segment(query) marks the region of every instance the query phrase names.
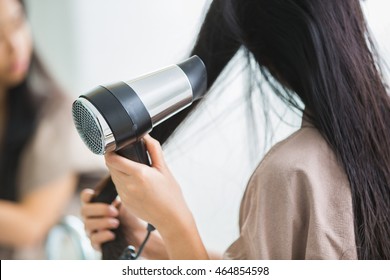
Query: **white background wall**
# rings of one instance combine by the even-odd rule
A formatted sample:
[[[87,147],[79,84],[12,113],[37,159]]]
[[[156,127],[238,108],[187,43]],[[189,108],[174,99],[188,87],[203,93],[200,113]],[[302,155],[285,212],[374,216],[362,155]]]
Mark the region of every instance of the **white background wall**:
[[[208,0],[167,0],[163,1],[155,0],[136,1],[132,0],[56,0],[29,0],[28,5],[37,47],[47,62],[49,68],[67,91],[75,97],[99,84],[128,79],[136,76],[179,61],[187,56],[193,43]],[[242,97],[244,82],[236,70],[227,75],[239,77],[226,88],[222,99],[218,92],[214,92],[197,114],[193,116],[165,149],[167,160],[182,187],[188,203],[193,211],[203,238],[208,247],[223,252],[238,234],[238,214],[239,204],[249,176],[262,154],[263,148],[261,140],[254,150],[247,147],[252,139],[256,140],[255,133],[260,141],[263,135],[263,128],[260,124],[257,132],[252,130],[243,116],[247,106]],[[388,57],[390,53],[390,18],[387,13],[390,9],[389,0],[371,0],[366,2],[370,23],[383,53]],[[274,140],[279,140],[295,130],[299,122],[299,118],[290,114],[288,120],[296,126],[278,125]],[[273,105],[283,112],[283,108],[276,100]]]

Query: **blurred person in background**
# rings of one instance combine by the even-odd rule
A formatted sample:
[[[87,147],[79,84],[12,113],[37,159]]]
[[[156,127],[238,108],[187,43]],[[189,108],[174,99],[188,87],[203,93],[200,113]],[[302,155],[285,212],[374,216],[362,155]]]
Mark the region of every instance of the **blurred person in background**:
[[[71,101],[61,91],[45,70],[33,49],[32,35],[26,17],[24,4],[17,0],[0,0],[0,255],[0,259],[27,258],[45,258],[40,248],[49,230],[60,218],[73,195],[78,181],[77,174],[101,168],[96,158],[91,159],[91,153],[85,149],[74,129],[71,117]]]

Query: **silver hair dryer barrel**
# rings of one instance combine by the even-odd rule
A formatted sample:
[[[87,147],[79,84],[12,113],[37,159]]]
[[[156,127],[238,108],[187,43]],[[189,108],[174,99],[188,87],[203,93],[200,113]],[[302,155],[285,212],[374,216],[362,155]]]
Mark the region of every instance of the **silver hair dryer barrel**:
[[[160,70],[126,82],[121,82],[104,86],[99,86],[90,92],[79,97],[73,104],[73,119],[80,136],[91,151],[96,154],[102,154],[113,151],[118,151],[136,142],[147,133],[151,131],[153,127],[190,105],[196,100],[202,97],[206,91],[207,83],[207,78],[205,66],[199,57],[194,56],[178,64],[170,66]]]

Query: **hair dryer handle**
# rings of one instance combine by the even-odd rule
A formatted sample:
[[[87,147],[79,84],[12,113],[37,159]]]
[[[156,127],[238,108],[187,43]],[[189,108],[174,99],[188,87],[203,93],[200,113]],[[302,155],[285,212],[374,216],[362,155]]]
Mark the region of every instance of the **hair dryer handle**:
[[[119,227],[113,230],[116,236],[115,240],[106,242],[107,243],[102,244],[102,258],[105,259],[111,259],[109,260],[118,259],[121,255],[124,249],[128,245],[125,234],[123,228]],[[146,148],[143,139],[135,143],[124,148],[117,152],[120,155],[134,161],[145,164],[150,165],[150,164]],[[118,194],[116,190],[115,186],[110,176],[99,184],[96,188],[96,196],[92,198],[91,202],[100,202],[110,204],[114,201]]]
[[[136,162],[145,164],[150,166],[150,163],[146,147],[144,143],[144,140],[141,139],[134,144],[123,148],[121,150],[117,151],[118,154],[124,157]]]
[[[134,161],[148,165],[150,165],[150,163],[146,148],[143,139],[133,144],[123,148],[116,153],[133,161]],[[111,176],[97,186],[96,190],[97,194],[90,202],[101,202],[109,204],[116,198],[118,194],[115,187],[114,183],[112,181]]]

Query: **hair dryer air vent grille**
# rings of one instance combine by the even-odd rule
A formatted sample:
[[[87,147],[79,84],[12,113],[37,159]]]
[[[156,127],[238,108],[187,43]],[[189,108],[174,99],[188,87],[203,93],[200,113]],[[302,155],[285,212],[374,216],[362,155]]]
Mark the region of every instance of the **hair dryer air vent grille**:
[[[104,138],[102,134],[101,126],[100,126],[97,117],[80,101],[78,100],[74,102],[72,110],[74,122],[80,136],[84,142],[93,153],[98,154],[104,154]]]

